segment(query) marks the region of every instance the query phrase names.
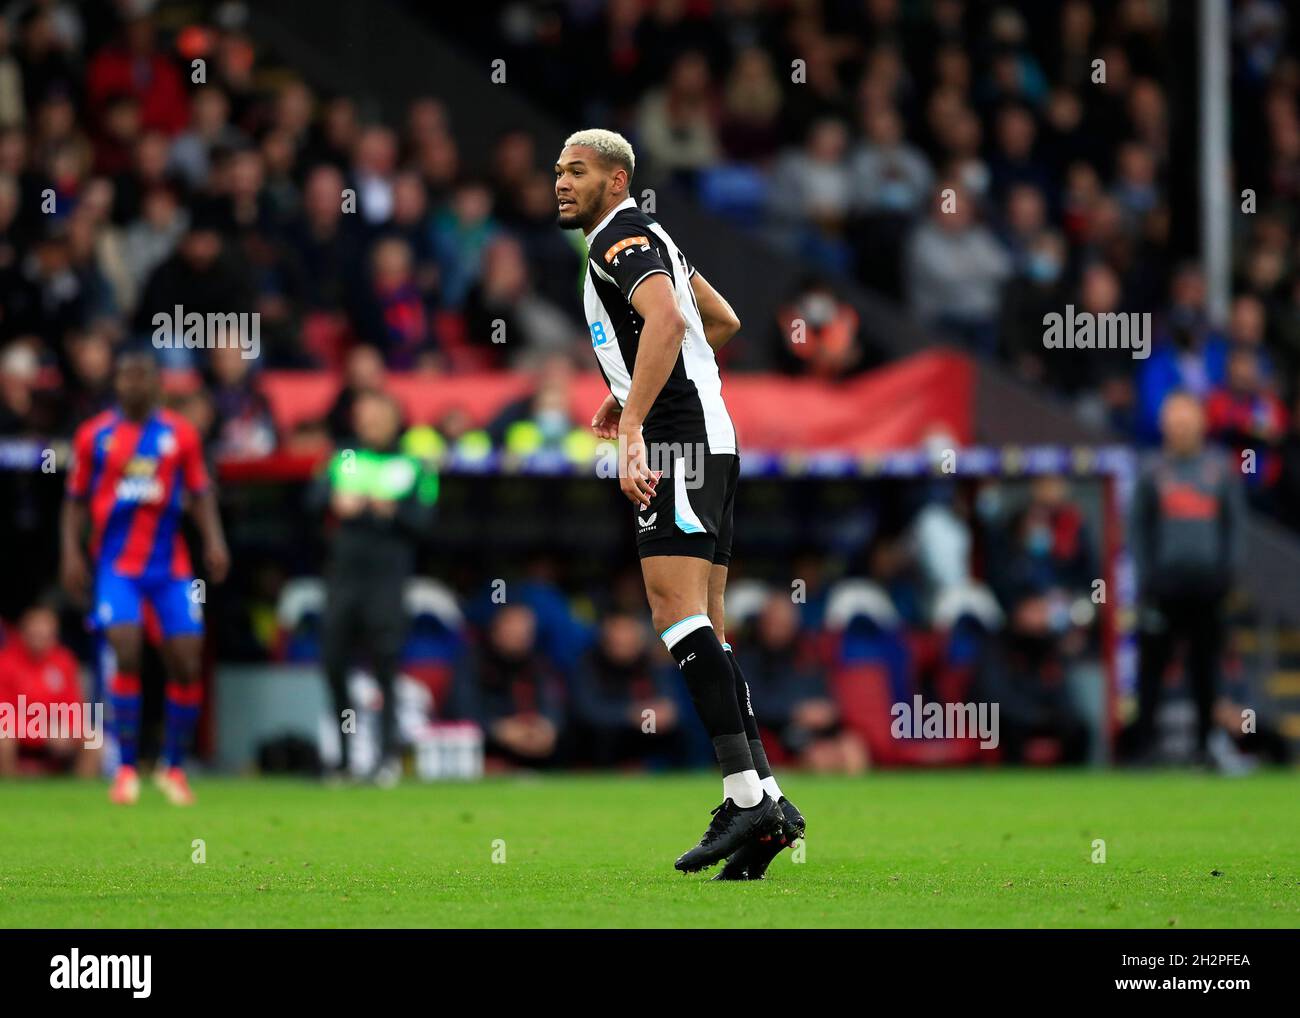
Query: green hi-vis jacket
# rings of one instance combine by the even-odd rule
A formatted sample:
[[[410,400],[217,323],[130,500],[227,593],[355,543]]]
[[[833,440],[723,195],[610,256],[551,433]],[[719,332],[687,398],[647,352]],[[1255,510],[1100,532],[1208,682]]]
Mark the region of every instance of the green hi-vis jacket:
[[[367,506],[357,515],[338,519],[332,533],[331,565],[348,573],[366,573],[401,579],[413,569],[416,549],[431,531],[440,484],[437,472],[417,458],[395,450],[383,451],[360,448],[338,450],[317,480],[310,499],[319,513],[328,511],[335,493],[353,494],[369,500]],[[376,512],[375,503],[392,503],[392,513]]]

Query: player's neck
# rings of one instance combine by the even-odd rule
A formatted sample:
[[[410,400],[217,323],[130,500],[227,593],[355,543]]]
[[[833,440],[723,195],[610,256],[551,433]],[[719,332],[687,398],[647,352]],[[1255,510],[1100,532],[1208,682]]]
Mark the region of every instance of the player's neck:
[[[148,420],[152,416],[155,411],[155,406],[151,405],[140,410],[133,411],[125,407],[119,406],[119,411],[123,418],[133,423],[142,423]]]
[[[629,196],[625,193],[620,196],[616,197],[609,203],[595,216],[593,221],[589,230],[584,231],[589,235],[597,229],[614,210],[628,200]]]

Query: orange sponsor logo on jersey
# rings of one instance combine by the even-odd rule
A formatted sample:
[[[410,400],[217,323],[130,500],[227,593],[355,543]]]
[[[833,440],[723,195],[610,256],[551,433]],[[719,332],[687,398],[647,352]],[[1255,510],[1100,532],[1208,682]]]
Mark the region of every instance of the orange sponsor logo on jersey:
[[[1218,500],[1215,496],[1201,492],[1192,486],[1178,483],[1170,483],[1164,486],[1161,495],[1162,508],[1167,516],[1174,519],[1209,519],[1217,515],[1219,507]]]
[[[650,243],[647,237],[643,236],[626,238],[616,243],[605,252],[604,259],[607,263],[611,263],[619,252],[629,247],[635,246],[648,247]]]

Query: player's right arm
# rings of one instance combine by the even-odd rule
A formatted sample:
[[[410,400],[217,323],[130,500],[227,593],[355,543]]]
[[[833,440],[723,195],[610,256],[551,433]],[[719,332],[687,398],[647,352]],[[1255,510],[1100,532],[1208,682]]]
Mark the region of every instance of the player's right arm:
[[[84,601],[90,586],[89,568],[81,545],[89,520],[89,514],[86,500],[89,490],[93,433],[84,426],[76,432],[73,442],[73,459],[60,516],[60,542],[61,546],[60,567],[62,585],[75,600]]]
[[[726,344],[739,330],[740,324],[738,317],[730,305],[708,282],[697,269],[691,274],[690,281],[705,332],[706,339],[712,349],[716,351]]]

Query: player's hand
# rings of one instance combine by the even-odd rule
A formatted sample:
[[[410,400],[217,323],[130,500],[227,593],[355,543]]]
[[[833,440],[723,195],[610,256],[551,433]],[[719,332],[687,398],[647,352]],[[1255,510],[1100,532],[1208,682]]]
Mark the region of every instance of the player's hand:
[[[397,505],[396,501],[388,499],[371,499],[369,505],[372,512],[377,516],[385,518],[390,518],[394,516],[396,512]]]
[[[619,475],[620,487],[624,494],[640,509],[646,509],[655,495],[656,487],[663,472],[649,470],[647,452],[640,425],[631,425],[621,422],[618,429],[620,466]]]
[[[224,542],[212,542],[204,549],[204,561],[211,581],[219,584],[223,582],[228,574],[230,562],[229,552]]]
[[[89,572],[86,561],[80,550],[64,551],[61,562],[61,582],[64,588],[76,602],[84,604],[89,590],[90,582]]]
[[[593,433],[599,438],[607,440],[617,440],[622,409],[612,394],[606,397],[592,419],[591,426]]]

